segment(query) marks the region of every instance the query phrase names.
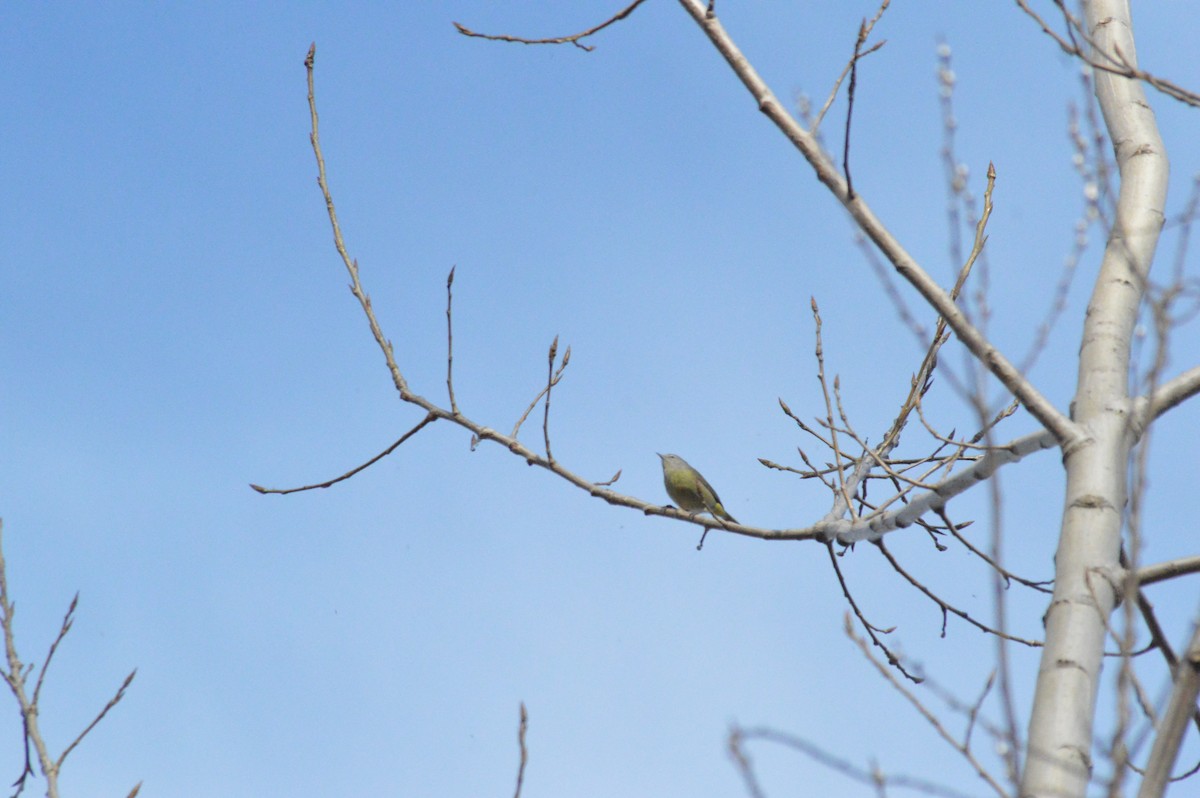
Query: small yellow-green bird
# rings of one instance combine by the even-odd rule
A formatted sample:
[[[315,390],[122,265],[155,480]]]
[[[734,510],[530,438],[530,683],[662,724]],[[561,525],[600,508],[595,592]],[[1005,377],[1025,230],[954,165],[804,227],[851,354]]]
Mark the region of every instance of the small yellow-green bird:
[[[702,475],[679,456],[674,454],[658,454],[662,462],[665,488],[671,499],[683,510],[694,513],[706,513],[733,523],[740,523],[725,510],[717,493]]]

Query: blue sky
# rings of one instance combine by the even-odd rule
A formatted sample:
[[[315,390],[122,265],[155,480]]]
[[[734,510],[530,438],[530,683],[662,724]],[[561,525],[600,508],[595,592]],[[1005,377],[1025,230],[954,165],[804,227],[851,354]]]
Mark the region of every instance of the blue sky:
[[[556,334],[573,357],[553,404],[554,454],[576,471],[648,500],[665,502],[656,450],[678,452],[703,471],[739,519],[763,526],[806,526],[828,511],[829,495],[758,465],[759,456],[798,466],[797,444],[824,460],[777,409],[780,396],[805,418],[824,413],[812,356],[811,296],[821,303],[828,371],[839,374],[848,411],[874,441],[889,424],[921,354],[857,248],[845,217],[676,4],[654,1],[592,41],[596,51],[497,44],[460,37],[450,24],[542,37],[582,29],[617,6],[464,2],[432,4],[200,4],[188,6],[5,4],[0,10],[5,195],[0,406],[0,511],[23,658],[40,663],[73,593],[82,593],[78,619],[48,678],[42,716],[52,748],[60,751],[135,666],[130,695],[66,763],[65,794],[122,795],[140,779],[146,796],[505,795],[513,788],[518,702],[531,714],[525,795],[744,795],[724,743],[730,724],[769,725],[809,739],[862,765],[938,778],[974,795],[985,789],[878,676],[841,632],[845,604],[821,547],[712,536],[698,554],[695,528],[609,506],[487,444],[472,453],[466,432],[436,423],[372,469],[332,489],[285,497],[255,495],[248,482],[286,487],[329,478],[376,454],[421,417],[398,400],[333,249],[308,138],[303,56],[315,39],[323,146],[348,245],[413,390],[439,401],[445,396],[445,275],[455,264],[455,362],[458,403],[470,417],[506,432],[544,381],[546,349]],[[1068,104],[1082,102],[1078,68],[1010,4],[898,3],[876,30],[889,43],[862,63],[853,137],[855,187],[934,276],[951,282],[935,49],[944,40],[954,51],[959,154],[979,195],[989,159],[999,172],[988,250],[992,339],[1019,358],[1048,305],[1083,204],[1066,132]],[[727,27],[781,98],[827,95],[871,3],[717,4]],[[986,677],[992,642],[941,615],[862,545],[844,561],[857,596],[902,649],[949,687],[973,699]],[[1184,498],[1194,490],[1195,407],[1174,410],[1155,438],[1147,559],[1194,553]],[[1016,571],[1048,579],[1061,503],[1057,455],[1048,451],[1004,475],[1006,538]],[[960,549],[937,555],[922,532],[904,531],[888,544],[955,602],[989,618],[988,574]],[[1063,320],[1031,377],[1062,407],[1071,397],[1080,318],[1100,249],[1095,229]],[[1142,64],[1195,88],[1200,70],[1177,38],[1190,4],[1168,1],[1137,9]],[[763,745],[753,750],[769,795],[871,794],[802,757]],[[1169,209],[1181,211],[1197,164],[1195,111],[1152,94],[1175,171]],[[1194,582],[1155,593],[1177,641],[1196,612]],[[944,429],[970,429],[971,416],[943,379],[929,401]],[[20,772],[20,722],[0,702],[0,766]],[[1044,601],[1012,590],[1015,632],[1038,637]],[[990,528],[980,497],[952,505],[985,542]],[[1173,374],[1200,345],[1194,325],[1177,333]],[[1038,658],[1017,651],[1017,687],[1030,684]],[[841,102],[824,124],[830,146],[840,146]],[[1002,438],[1034,428],[1018,413]],[[1162,670],[1147,669],[1152,695],[1161,695]]]

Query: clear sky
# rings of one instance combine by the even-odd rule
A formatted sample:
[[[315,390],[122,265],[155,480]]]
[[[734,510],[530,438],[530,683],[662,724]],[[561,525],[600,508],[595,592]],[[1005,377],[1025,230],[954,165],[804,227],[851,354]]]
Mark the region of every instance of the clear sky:
[[[556,334],[573,357],[551,407],[554,454],[574,471],[650,501],[666,502],[656,452],[677,452],[703,471],[741,521],[763,526],[804,527],[828,512],[827,492],[758,465],[759,456],[799,467],[796,445],[827,459],[778,409],[779,397],[806,419],[825,412],[815,376],[810,296],[821,304],[826,358],[856,425],[875,442],[892,419],[922,352],[863,258],[844,215],[676,3],[654,0],[592,41],[595,52],[468,40],[451,25],[540,37],[599,23],[620,3],[3,4],[0,8],[3,288],[0,305],[0,511],[23,658],[40,664],[75,591],[81,608],[44,687],[42,718],[52,749],[61,750],[136,666],[129,696],[66,762],[64,795],[123,795],[141,779],[149,796],[509,795],[514,785],[519,701],[530,710],[525,796],[737,796],[745,792],[724,744],[731,723],[790,731],[863,766],[939,779],[975,796],[985,787],[876,673],[842,632],[845,603],[821,546],[712,535],[698,553],[696,528],[604,503],[451,426],[435,423],[375,467],[331,489],[284,497],[254,494],[249,482],[285,487],[332,478],[381,451],[422,416],[399,401],[334,251],[309,141],[303,56],[315,39],[323,146],[348,245],[412,389],[439,402],[445,398],[445,276],[455,264],[455,363],[458,404],[471,418],[507,432],[545,380],[546,350]],[[952,282],[936,60],[939,42],[953,50],[958,152],[978,196],[989,159],[999,172],[988,247],[990,335],[1019,359],[1050,304],[1084,202],[1067,134],[1069,105],[1084,102],[1078,70],[1012,3],[896,3],[875,32],[889,43],[861,63],[851,161],[857,189],[934,277]],[[873,3],[716,4],[727,27],[781,98],[826,97]],[[898,647],[968,702],[981,691],[995,646],[975,629],[951,620],[891,572],[870,545],[842,558],[857,598]],[[1155,439],[1146,559],[1194,553],[1196,407],[1173,411]],[[1062,499],[1057,455],[1046,451],[1004,475],[1006,541],[1018,572],[1048,579]],[[939,555],[921,531],[892,535],[888,544],[948,598],[987,620],[992,614],[988,573],[958,547]],[[1193,4],[1174,0],[1140,5],[1136,20],[1142,64],[1195,89],[1200,65],[1183,42]],[[1031,377],[1061,407],[1070,400],[1082,309],[1101,249],[1095,228],[1063,319]],[[761,744],[752,750],[768,795],[873,794],[799,755]],[[1152,93],[1175,172],[1169,210],[1181,211],[1197,171],[1197,112]],[[1174,640],[1184,639],[1195,611],[1196,580],[1155,594]],[[942,377],[929,400],[942,430],[971,430],[971,416]],[[0,700],[0,770],[20,774],[20,727],[15,707]],[[1012,589],[1013,632],[1038,638],[1044,599]],[[978,497],[951,506],[984,544],[992,527]],[[1200,352],[1195,325],[1178,332],[1170,374]],[[1014,652],[1021,718],[1038,653]],[[845,104],[836,103],[823,127],[830,147],[840,147]],[[1000,433],[1005,440],[1035,428],[1021,412]],[[1161,699],[1165,674],[1148,667],[1148,691]]]

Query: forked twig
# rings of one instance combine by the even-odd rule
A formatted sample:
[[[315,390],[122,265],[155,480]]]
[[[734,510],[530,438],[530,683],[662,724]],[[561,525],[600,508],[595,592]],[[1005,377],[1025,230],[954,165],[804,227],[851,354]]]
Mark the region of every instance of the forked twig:
[[[20,660],[16,647],[13,621],[15,610],[8,593],[6,563],[0,546],[0,627],[3,631],[6,667],[0,669],[0,676],[14,695],[22,719],[25,756],[22,772],[13,784],[17,796],[23,791],[28,777],[34,775],[31,753],[35,753],[40,772],[46,780],[48,796],[58,796],[58,779],[66,758],[124,697],[136,674],[136,669],[127,676],[117,692],[56,759],[51,756],[42,734],[39,722],[40,708],[40,695],[48,668],[60,644],[73,625],[74,614],[78,604],[78,593],[72,600],[56,637],[41,668],[31,697],[27,689],[33,665],[24,665]],[[130,796],[136,795],[141,784],[134,786]],[[2,522],[0,522],[0,537],[2,537]]]

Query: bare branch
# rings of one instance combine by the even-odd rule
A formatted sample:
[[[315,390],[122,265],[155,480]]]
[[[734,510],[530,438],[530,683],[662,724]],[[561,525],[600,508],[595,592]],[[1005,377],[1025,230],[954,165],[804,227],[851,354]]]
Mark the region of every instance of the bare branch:
[[[874,544],[897,572],[907,581],[940,607],[943,615],[942,637],[945,637],[946,621],[946,612],[954,614],[980,630],[1004,639],[1031,647],[1040,647],[1044,645],[1043,641],[1030,640],[1009,634],[1000,629],[990,627],[975,619],[964,611],[950,604],[936,595],[928,588],[904,569],[888,550],[883,540],[874,541]]]
[[[899,657],[894,654],[880,638],[879,634],[889,634],[894,631],[895,627],[884,628],[876,627],[868,621],[851,594],[839,565],[831,542],[825,542],[830,561],[841,587],[843,594],[854,613],[871,639],[872,643],[885,653],[889,665],[898,669],[907,679],[916,684],[922,683],[923,678],[910,673],[903,665]],[[847,614],[847,624],[849,624],[849,614]]]
[[[925,779],[904,775],[886,775],[875,765],[870,771],[857,766],[846,760],[836,756],[801,738],[766,728],[746,729],[735,728],[731,733],[730,740],[731,750],[737,740],[737,750],[741,751],[743,742],[757,739],[776,743],[798,751],[822,765],[855,781],[878,788],[892,787],[910,789],[930,795],[946,798],[969,798],[967,794]],[[749,765],[749,759],[743,755],[742,761]],[[752,795],[762,795],[761,791],[757,792],[750,791]]]
[[[458,22],[453,23],[457,30],[465,36],[530,45],[543,44],[571,44],[585,51],[591,52],[595,48],[582,44],[580,40],[590,36],[627,17],[646,0],[635,0],[632,4],[602,23],[579,33],[566,36],[536,39],[504,35],[496,35],[474,32]]]
[[[516,439],[520,429],[538,403],[543,397],[547,396],[551,388],[559,382],[569,362],[570,349],[569,346],[560,367],[551,377],[546,386],[542,388],[529,404],[514,426],[510,436],[511,438]],[[557,344],[557,336],[554,343]]]
[[[1151,419],[1156,418],[1190,398],[1200,393],[1200,366],[1196,366],[1157,386],[1148,399],[1148,414]],[[1145,398],[1140,398],[1138,402],[1146,402]]]
[[[933,489],[913,497],[903,509],[885,515],[865,518],[855,523],[823,523],[821,527],[826,529],[845,545],[861,540],[875,539],[892,530],[909,526],[928,511],[943,507],[950,498],[964,492],[973,485],[991,476],[1002,466],[1022,459],[1027,455],[1056,445],[1052,435],[1045,430],[1020,438],[1005,445],[992,448],[980,459],[968,467],[938,483]]]
[[[56,761],[50,755],[39,725],[40,694],[48,668],[60,644],[73,625],[74,613],[78,604],[78,594],[73,598],[59,631],[41,668],[32,697],[27,692],[28,679],[34,667],[22,665],[16,649],[13,619],[15,608],[8,595],[6,562],[0,545],[0,627],[3,631],[7,668],[0,668],[0,675],[11,690],[17,702],[24,728],[25,761],[22,772],[13,784],[18,795],[23,791],[27,778],[34,775],[30,754],[31,745],[36,753],[39,769],[47,784],[47,795],[54,798],[58,795],[58,778],[64,761],[71,752],[123,698],[136,673],[136,669],[128,675],[115,695],[79,735],[70,743]],[[130,795],[135,795],[140,788],[139,784]],[[2,521],[0,521],[0,538],[2,538]]]
[[[751,798],[765,798],[765,794],[758,783],[751,761],[742,744],[743,732],[735,726],[730,732],[728,743],[729,751],[745,783],[747,792]]]
[[[520,704],[520,716],[518,734],[520,757],[514,798],[520,798],[525,770],[528,758],[528,752],[526,742],[526,735],[528,723],[528,718],[526,708],[522,701]]]
[[[23,771],[14,784],[19,795],[28,776],[33,774],[29,753],[29,744],[33,745],[41,771],[48,781],[48,792],[57,793],[57,768],[49,753],[40,730],[37,705],[30,699],[26,691],[26,668],[21,662],[16,649],[13,619],[14,609],[8,594],[6,562],[0,547],[0,624],[3,630],[7,667],[0,672],[16,699],[23,722],[26,756]],[[0,535],[2,535],[2,522],[0,522]]]
[[[40,695],[44,680],[58,647],[73,625],[74,615],[78,605],[79,596],[78,591],[74,596],[65,614],[57,636],[50,646],[46,659],[41,668],[33,693],[32,704],[36,707],[39,703]]]
[[[865,50],[861,50],[861,43],[857,44],[854,57],[847,63],[833,85],[824,104],[816,115],[809,121],[810,133],[816,138],[822,120],[836,98],[841,84],[848,74],[855,69],[858,61],[875,52],[886,44],[886,40],[880,40]],[[864,24],[860,28],[860,36],[863,41],[871,32],[890,4],[890,0],[883,0],[872,19],[868,21],[864,20]]]
[[[136,675],[136,668],[128,674],[128,675],[116,693],[85,729],[68,745],[58,759],[55,768],[60,770],[63,763],[72,750],[83,740],[85,736],[93,730],[108,713],[112,709],[123,699],[127,690]]]
[[[447,329],[447,386],[451,412],[455,414],[459,412],[457,407],[453,384],[453,342],[452,319],[452,287],[455,274],[456,266],[452,266],[447,278],[446,286],[447,294],[447,305],[446,309]]]
[[[1038,591],[1049,594],[1053,592],[1044,586],[1054,583],[1052,580],[1033,581],[1019,576],[1004,568],[989,555],[981,550],[964,537],[959,530],[959,525],[953,524],[945,514],[943,510],[934,510],[945,523],[951,535],[972,553],[981,558],[1007,581],[1014,581]]]
[[[815,297],[810,297],[810,304],[814,322],[815,352],[818,368],[818,379],[824,399],[826,410],[826,427],[830,433],[830,448],[834,455],[837,472],[834,504],[826,518],[841,518],[844,513],[848,512],[855,515],[851,498],[851,490],[847,490],[847,480],[844,468],[842,451],[837,439],[837,429],[833,422],[833,412],[829,386],[826,378],[822,334],[822,321]],[[781,400],[781,405],[787,410]]]
[[[437,414],[430,412],[415,426],[384,450],[364,463],[339,476],[321,483],[307,485],[299,487],[281,489],[273,488],[266,488],[252,483],[250,487],[261,494],[277,494],[281,495],[317,489],[324,489],[347,479],[364,470],[390,454],[406,441],[426,426],[440,418]],[[458,411],[453,411],[456,416]]]
[[[551,397],[551,389],[560,379],[563,371],[569,362],[571,351],[569,345],[564,354],[561,366],[556,374],[554,370],[558,344],[558,336],[556,336],[549,349],[548,360],[547,382],[544,392],[545,397],[543,429],[546,457],[549,462],[554,463],[554,458],[551,452],[550,439],[548,427]]]
[[[1143,586],[1185,575],[1200,572],[1200,556],[1190,556],[1171,560],[1139,568],[1136,575],[1136,580],[1138,584]]]
[[[848,88],[847,105],[843,144],[843,173],[845,177],[847,196],[852,199],[855,194],[853,187],[849,161],[853,109],[857,85],[857,65],[861,55],[861,50],[869,32],[867,22],[864,18],[861,24],[855,44],[854,53],[850,63],[850,80]]]

